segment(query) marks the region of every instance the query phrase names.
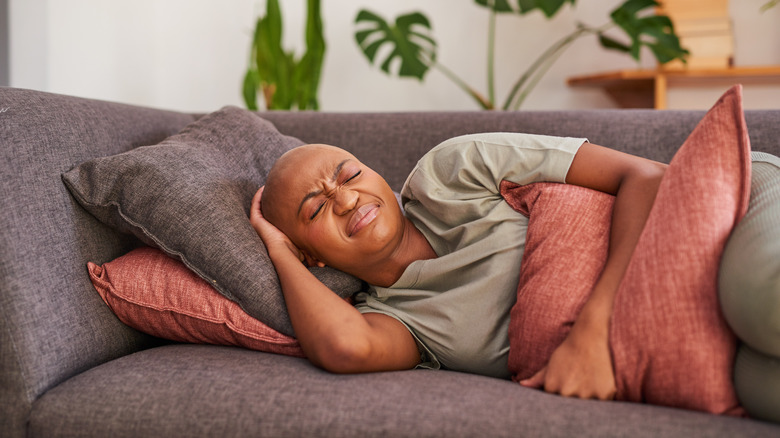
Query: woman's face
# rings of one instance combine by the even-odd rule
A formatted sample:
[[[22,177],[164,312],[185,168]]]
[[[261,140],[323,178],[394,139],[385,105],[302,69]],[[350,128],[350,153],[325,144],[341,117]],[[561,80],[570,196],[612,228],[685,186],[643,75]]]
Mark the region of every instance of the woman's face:
[[[399,247],[403,231],[403,217],[394,194],[384,179],[346,151],[331,146],[313,145],[304,148],[293,160],[292,171],[285,172],[283,189],[280,193],[284,199],[284,222],[280,227],[309,258],[360,277],[361,269],[386,259]]]

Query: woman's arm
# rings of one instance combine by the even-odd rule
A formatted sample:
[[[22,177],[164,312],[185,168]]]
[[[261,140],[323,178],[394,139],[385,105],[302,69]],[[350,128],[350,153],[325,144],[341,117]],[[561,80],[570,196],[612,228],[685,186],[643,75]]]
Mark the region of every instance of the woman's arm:
[[[567,183],[590,188],[615,195],[608,255],[603,271],[589,298],[564,342],[555,350],[546,367],[520,384],[532,387],[543,387],[545,391],[582,398],[612,399],[615,393],[615,386],[608,341],[609,322],[612,312],[614,298],[652,206],[667,165],[587,143],[580,148],[567,174]]]
[[[350,373],[406,369],[413,368],[421,359],[413,336],[402,323],[387,315],[370,313],[363,314],[334,293],[313,276],[304,264],[302,254],[283,233],[263,218],[260,208],[263,187],[253,197],[250,212],[250,221],[264,242],[279,277],[286,304],[296,336],[304,352],[311,362],[331,372]]]

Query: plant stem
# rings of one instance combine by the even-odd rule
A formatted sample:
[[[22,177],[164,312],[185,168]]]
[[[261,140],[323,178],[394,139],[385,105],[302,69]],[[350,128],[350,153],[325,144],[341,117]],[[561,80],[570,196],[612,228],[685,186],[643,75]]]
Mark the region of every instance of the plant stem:
[[[592,28],[579,24],[576,30],[553,44],[538,57],[517,81],[512,88],[502,108],[508,111],[514,100],[514,109],[519,108],[523,101],[545,73],[563,52],[567,48],[576,40],[583,36],[591,34],[597,34],[604,31],[612,26],[612,22],[598,28]],[[526,84],[532,78],[530,83]]]
[[[448,68],[436,61],[427,57],[421,56],[419,59],[431,68],[435,68],[442,72],[443,74],[460,88],[472,97],[483,109],[490,110],[494,109],[494,104],[483,96],[482,94],[475,90]]]
[[[542,65],[552,56],[557,52],[565,48],[582,35],[582,29],[578,27],[578,29],[558,41],[552,45],[539,56],[523,74],[513,86],[503,106],[503,110],[508,110],[521,88],[535,72]]]
[[[780,3],[780,0],[772,0],[762,6],[760,10],[762,11],[760,12],[765,12],[775,6],[779,3]]]
[[[488,92],[488,99],[493,106],[495,103],[495,44],[496,20],[496,12],[491,8],[489,13],[488,34],[487,63],[488,72],[487,70]]]
[[[572,41],[568,45],[563,46],[557,51],[545,60],[545,62],[539,66],[530,79],[522,88],[522,92],[520,92],[512,109],[514,110],[518,110],[526,98],[546,73],[565,50]]]

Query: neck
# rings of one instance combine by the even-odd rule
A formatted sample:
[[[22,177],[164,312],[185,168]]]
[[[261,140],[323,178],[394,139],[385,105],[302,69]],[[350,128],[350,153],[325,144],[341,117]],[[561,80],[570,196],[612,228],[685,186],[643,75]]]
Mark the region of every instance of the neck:
[[[383,265],[370,270],[371,274],[363,276],[363,280],[369,283],[377,286],[388,287],[395,283],[401,276],[408,266],[414,261],[437,258],[437,256],[432,247],[425,237],[413,224],[408,218],[404,218],[404,224],[403,235],[399,245],[393,253],[389,260],[383,261]]]

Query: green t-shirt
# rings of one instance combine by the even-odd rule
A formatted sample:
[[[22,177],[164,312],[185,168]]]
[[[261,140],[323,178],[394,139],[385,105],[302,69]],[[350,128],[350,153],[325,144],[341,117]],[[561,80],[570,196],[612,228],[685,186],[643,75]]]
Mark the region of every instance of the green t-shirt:
[[[563,183],[578,148],[588,140],[513,133],[491,133],[457,137],[441,143],[422,158],[407,179],[401,193],[406,215],[423,234],[439,256],[435,259],[416,261],[409,266],[395,284],[388,288],[374,286],[357,297],[357,309],[364,313],[375,312],[386,314],[400,320],[414,336],[420,348],[423,368],[443,368],[497,377],[508,378],[507,362],[509,346],[508,331],[510,309],[515,303],[520,264],[525,244],[527,218],[514,211],[500,196],[499,186],[502,179],[521,184],[545,181]]]

